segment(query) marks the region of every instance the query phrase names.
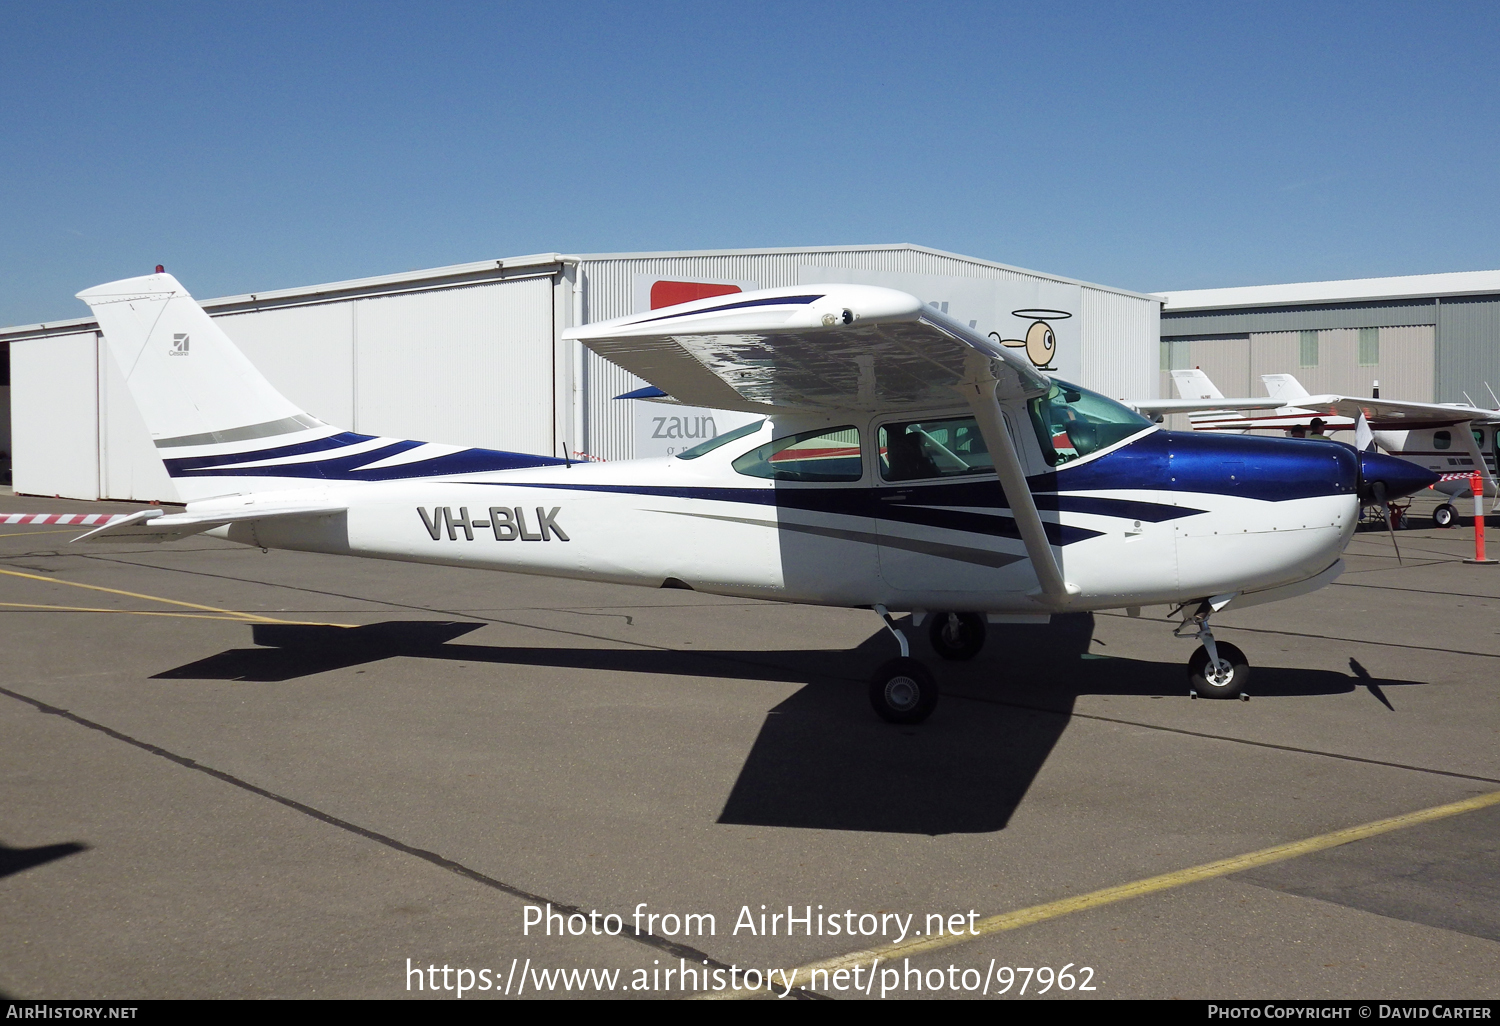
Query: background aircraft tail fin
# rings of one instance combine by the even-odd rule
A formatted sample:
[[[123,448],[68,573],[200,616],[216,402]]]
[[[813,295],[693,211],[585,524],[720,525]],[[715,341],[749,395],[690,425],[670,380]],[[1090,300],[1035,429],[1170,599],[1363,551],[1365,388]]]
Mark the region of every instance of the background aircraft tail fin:
[[[1176,370],[1171,372],[1174,383],[1181,398],[1194,400],[1223,398],[1223,394],[1200,368]]]
[[[1294,375],[1286,373],[1260,375],[1270,397],[1283,400],[1289,405],[1294,405],[1296,400],[1308,398],[1310,394]]]

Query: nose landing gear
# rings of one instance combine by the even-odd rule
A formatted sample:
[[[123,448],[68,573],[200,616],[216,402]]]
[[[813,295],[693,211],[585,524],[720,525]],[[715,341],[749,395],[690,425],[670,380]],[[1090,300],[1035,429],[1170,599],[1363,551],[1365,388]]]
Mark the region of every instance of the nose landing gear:
[[[1249,676],[1249,664],[1244,654],[1238,647],[1226,642],[1216,642],[1208,623],[1214,609],[1208,601],[1203,601],[1174,631],[1174,637],[1197,639],[1203,644],[1195,651],[1188,664],[1191,697],[1250,700],[1245,690]]]

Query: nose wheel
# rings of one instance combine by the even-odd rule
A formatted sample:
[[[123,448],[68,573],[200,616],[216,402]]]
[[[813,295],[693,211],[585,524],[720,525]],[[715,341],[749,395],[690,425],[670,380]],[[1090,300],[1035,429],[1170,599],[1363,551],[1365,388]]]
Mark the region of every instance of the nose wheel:
[[[1198,648],[1189,661],[1188,667],[1191,687],[1194,697],[1225,699],[1241,698],[1248,699],[1245,688],[1249,675],[1248,662],[1243,652],[1234,645],[1224,642],[1216,642],[1217,662],[1212,658],[1206,645]]]
[[[1209,602],[1205,601],[1191,614],[1185,616],[1182,623],[1173,633],[1177,637],[1198,639],[1201,643],[1188,662],[1190,696],[1194,698],[1233,699],[1250,700],[1246,689],[1250,672],[1248,660],[1238,647],[1225,642],[1216,642],[1208,623],[1213,610]]]

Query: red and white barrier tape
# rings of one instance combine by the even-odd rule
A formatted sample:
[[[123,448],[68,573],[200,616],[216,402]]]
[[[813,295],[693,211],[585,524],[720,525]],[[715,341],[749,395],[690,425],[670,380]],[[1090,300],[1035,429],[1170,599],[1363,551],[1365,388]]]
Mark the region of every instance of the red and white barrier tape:
[[[30,525],[54,524],[67,525],[104,525],[124,518],[126,514],[0,514],[0,524],[9,525],[23,524]]]

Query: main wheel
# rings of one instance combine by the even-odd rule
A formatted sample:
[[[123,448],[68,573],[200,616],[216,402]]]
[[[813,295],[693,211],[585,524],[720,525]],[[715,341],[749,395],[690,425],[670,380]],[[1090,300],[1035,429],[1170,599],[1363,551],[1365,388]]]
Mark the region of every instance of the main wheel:
[[[1453,526],[1457,515],[1456,507],[1448,503],[1444,503],[1435,508],[1432,515],[1434,525],[1438,528],[1449,528]]]
[[[1208,648],[1199,646],[1188,663],[1191,689],[1200,697],[1219,699],[1233,699],[1243,694],[1249,677],[1249,664],[1242,651],[1235,646],[1225,642],[1216,642],[1220,665],[1211,669]]]
[[[871,680],[869,695],[872,706],[879,716],[889,722],[901,724],[914,724],[922,722],[930,715],[938,702],[939,692],[935,679],[929,670],[915,659],[901,657],[883,664]]]
[[[929,635],[932,646],[939,656],[947,660],[961,661],[972,659],[984,646],[986,630],[984,617],[974,613],[935,613],[932,617]]]

